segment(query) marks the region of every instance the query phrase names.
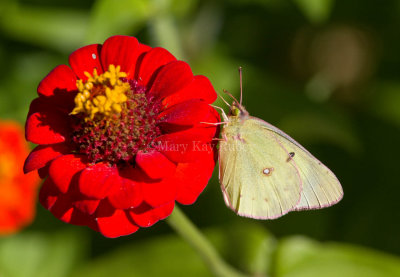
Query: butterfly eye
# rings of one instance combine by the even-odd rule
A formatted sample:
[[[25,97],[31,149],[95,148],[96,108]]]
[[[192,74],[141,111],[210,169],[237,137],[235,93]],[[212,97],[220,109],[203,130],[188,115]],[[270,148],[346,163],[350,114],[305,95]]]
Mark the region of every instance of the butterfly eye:
[[[240,114],[240,110],[238,108],[234,107],[232,111],[232,113],[234,116],[238,116]]]
[[[267,175],[265,176],[270,176],[271,175],[273,170],[275,169],[273,168],[264,168],[263,170],[263,174]]]

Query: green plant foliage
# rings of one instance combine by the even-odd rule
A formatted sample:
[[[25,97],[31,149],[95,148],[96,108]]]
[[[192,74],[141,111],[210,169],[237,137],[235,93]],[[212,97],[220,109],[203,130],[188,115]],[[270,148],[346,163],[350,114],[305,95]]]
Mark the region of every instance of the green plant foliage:
[[[395,277],[400,275],[400,258],[365,248],[340,243],[320,243],[305,237],[290,237],[280,240],[273,237],[258,224],[251,223],[244,225],[248,220],[238,220],[235,224],[207,230],[204,232],[226,259],[243,271],[256,276],[263,274],[280,277],[300,277],[337,276],[350,277],[355,276],[378,277]],[[94,276],[99,277],[111,275],[115,277],[142,276],[211,276],[208,270],[191,247],[175,235],[166,235],[134,243],[130,243],[121,247],[77,268],[72,277]]]
[[[21,41],[55,49],[67,53],[73,49],[78,47],[83,43],[86,33],[88,18],[85,13],[78,10],[73,10],[27,6],[14,3],[9,5],[0,4],[0,9],[2,13],[0,21],[0,29],[10,37]]]
[[[28,277],[32,276],[37,277],[69,276],[72,269],[79,261],[83,256],[83,250],[86,244],[83,240],[84,238],[81,234],[74,232],[64,232],[50,234],[34,232],[29,232],[12,236],[7,238],[0,239],[0,275],[3,277]]]
[[[295,2],[309,20],[314,23],[320,23],[326,20],[327,20],[328,17],[330,13],[332,5],[334,2],[334,0],[297,0],[293,1]]]
[[[199,258],[197,253],[186,243],[181,238],[174,235],[164,235],[156,238],[126,245],[115,251],[106,254],[76,270],[72,277],[94,276],[99,277],[111,275],[115,277],[144,276],[212,276],[203,262]],[[276,243],[274,238],[258,225],[250,223],[245,227],[239,222],[226,228],[224,227],[211,229],[204,231],[206,235],[228,260],[236,264],[243,270],[247,272],[258,273],[264,273],[270,270],[269,266]]]
[[[332,277],[336,276],[347,277],[359,276],[372,277],[393,277],[400,276],[400,258],[368,249],[344,244],[334,243],[319,243],[304,237],[291,237],[283,240],[279,246],[276,261],[276,276],[295,277],[316,277],[321,276]]]
[[[90,20],[85,41],[88,43],[98,43],[115,34],[128,34],[136,32],[146,23],[146,21],[154,11],[153,7],[149,1],[143,0],[121,0],[117,1],[111,0],[100,0],[95,3],[91,12]]]

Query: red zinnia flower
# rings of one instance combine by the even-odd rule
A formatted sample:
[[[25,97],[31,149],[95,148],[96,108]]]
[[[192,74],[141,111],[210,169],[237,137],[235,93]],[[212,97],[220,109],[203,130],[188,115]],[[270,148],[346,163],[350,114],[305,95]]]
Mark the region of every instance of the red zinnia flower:
[[[22,169],[23,162],[29,152],[28,146],[24,139],[24,135],[22,127],[17,123],[9,121],[0,121],[0,234],[3,235],[13,233],[32,222],[35,214],[36,195],[37,187],[39,184],[39,179],[36,173],[31,173],[24,175]]]
[[[39,97],[32,101],[26,124],[26,140],[39,144],[27,158],[24,169],[27,172],[38,169],[42,178],[47,177],[40,191],[39,199],[42,205],[62,221],[78,225],[86,225],[108,237],[115,237],[132,233],[140,227],[148,227],[172,213],[175,201],[184,204],[193,204],[206,185],[212,173],[215,163],[215,153],[212,140],[217,135],[217,127],[200,122],[219,122],[219,115],[210,105],[216,98],[216,94],[207,77],[193,75],[187,63],[179,61],[164,48],[152,48],[138,42],[135,37],[115,36],[106,40],[103,45],[98,44],[86,46],[75,51],[69,57],[70,67],[60,64],[43,79],[38,88]]]

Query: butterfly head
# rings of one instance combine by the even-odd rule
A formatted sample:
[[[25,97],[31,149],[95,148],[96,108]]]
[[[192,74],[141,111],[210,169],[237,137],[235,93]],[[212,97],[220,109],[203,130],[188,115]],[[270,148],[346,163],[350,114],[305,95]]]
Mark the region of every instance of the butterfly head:
[[[230,117],[241,118],[248,116],[249,114],[245,108],[239,103],[236,101],[234,101],[230,107],[230,111],[229,115]]]

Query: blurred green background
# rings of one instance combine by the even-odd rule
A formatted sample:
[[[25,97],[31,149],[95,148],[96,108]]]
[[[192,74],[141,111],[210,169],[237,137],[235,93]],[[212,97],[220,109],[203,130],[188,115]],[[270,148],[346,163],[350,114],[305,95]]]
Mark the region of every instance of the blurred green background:
[[[244,104],[250,113],[279,127],[301,143],[335,172],[342,184],[345,194],[344,199],[333,207],[316,211],[293,212],[277,220],[262,221],[240,218],[224,206],[216,171],[208,186],[194,205],[181,208],[201,228],[228,262],[243,271],[253,273],[267,272],[269,276],[285,277],[316,276],[400,276],[400,161],[400,32],[400,1],[351,0],[347,1],[323,0],[228,0],[218,1],[152,0],[105,0],[91,1],[69,0],[1,0],[0,8],[0,118],[24,122],[30,101],[35,97],[37,84],[56,65],[66,63],[69,53],[85,44],[102,42],[111,35],[122,34],[134,35],[143,43],[165,47],[179,58],[189,62],[194,73],[208,76],[219,93],[224,88],[237,95],[239,91],[238,66],[244,67]],[[196,253],[163,222],[129,236],[116,239],[107,239],[87,228],[63,224],[39,205],[36,221],[20,234],[0,239],[0,277],[51,276],[207,276],[211,274]]]

